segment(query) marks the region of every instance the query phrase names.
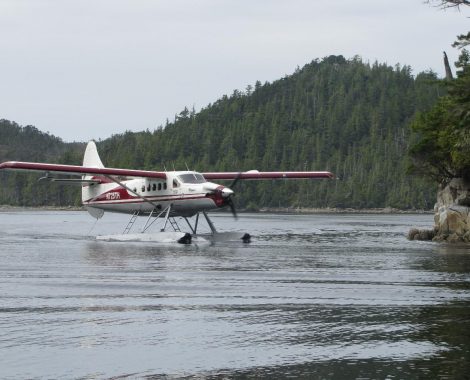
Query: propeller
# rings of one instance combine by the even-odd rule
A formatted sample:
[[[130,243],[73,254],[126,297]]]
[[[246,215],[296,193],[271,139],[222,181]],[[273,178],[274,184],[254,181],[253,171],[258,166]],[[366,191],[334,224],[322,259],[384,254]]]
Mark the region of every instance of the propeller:
[[[206,189],[210,191],[215,197],[216,202],[220,208],[221,207],[228,206],[233,216],[237,221],[238,217],[235,204],[233,200],[234,193],[232,189],[238,182],[240,180],[243,173],[240,171],[229,186],[230,187],[219,186],[215,184],[207,184]]]
[[[236,208],[234,202],[232,198],[234,195],[234,191],[227,187],[223,187],[216,190],[217,191],[218,191],[221,198],[224,206],[229,206],[230,209],[232,214],[235,219],[238,219]]]
[[[232,190],[232,194],[229,195],[226,201],[226,203],[230,208],[231,212],[233,216],[237,221],[238,217],[235,204],[232,198],[234,195],[233,191]],[[242,172],[238,172],[237,176],[235,178],[229,186],[230,189],[233,189],[241,178],[242,174]]]
[[[237,184],[241,177],[243,173],[242,172],[238,172],[237,176],[235,178],[229,186],[230,189],[233,189],[236,184]]]
[[[227,198],[226,203],[230,208],[232,214],[235,219],[237,220],[238,218],[235,205],[232,198],[232,195],[231,195]]]

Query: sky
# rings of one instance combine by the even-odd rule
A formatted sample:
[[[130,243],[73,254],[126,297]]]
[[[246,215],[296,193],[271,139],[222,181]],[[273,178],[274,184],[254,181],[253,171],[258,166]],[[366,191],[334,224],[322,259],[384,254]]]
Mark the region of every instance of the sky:
[[[410,65],[414,74],[431,69],[443,77],[442,51],[446,51],[452,64],[457,58],[459,52],[451,46],[457,35],[468,32],[470,23],[470,8],[444,11],[426,4],[422,0],[105,0],[0,0],[0,119],[8,119],[22,125],[31,125],[69,141],[99,140],[129,130],[133,131],[152,130],[170,120],[186,106],[198,110],[236,89],[242,90],[258,81],[273,81],[291,73],[315,59],[335,54],[351,58],[358,54],[365,62]]]

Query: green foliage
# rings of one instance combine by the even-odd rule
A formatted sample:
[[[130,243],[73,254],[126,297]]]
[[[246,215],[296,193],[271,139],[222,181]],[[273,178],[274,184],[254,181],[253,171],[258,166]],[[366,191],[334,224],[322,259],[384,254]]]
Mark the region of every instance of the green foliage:
[[[236,202],[239,207],[370,207],[431,208],[435,199],[435,187],[423,178],[406,176],[407,156],[411,131],[407,126],[417,113],[429,110],[444,91],[433,72],[422,73],[413,78],[410,67],[397,65],[393,67],[378,63],[366,64],[358,57],[348,60],[341,56],[332,56],[319,60],[315,60],[276,82],[248,86],[245,93],[237,90],[209,105],[198,113],[185,109],[170,123],[153,131],[118,134],[97,144],[103,161],[108,167],[139,168],[153,170],[184,170],[188,167],[200,171],[243,171],[253,169],[272,171],[283,170],[331,170],[341,180],[323,181],[280,181],[238,182],[236,190]],[[21,174],[15,174],[9,186],[19,183]],[[49,200],[56,199],[54,193],[49,192]],[[53,159],[61,160],[63,151]],[[76,147],[62,145],[74,151]],[[5,203],[5,198],[0,197],[0,203]],[[18,159],[12,155],[6,159]]]
[[[429,111],[418,116],[410,126],[419,135],[419,139],[410,149],[410,153],[413,158],[413,165],[411,168],[413,172],[428,176],[440,182],[448,180],[454,177],[452,154],[452,147],[455,143],[455,136],[452,132],[455,118],[447,112],[452,103],[450,98],[447,96],[440,99],[436,105]]]
[[[412,128],[418,135],[417,140],[410,149],[410,154],[413,160],[411,167],[412,171],[431,177],[444,184],[454,177],[461,177],[470,178],[470,55],[464,48],[457,63],[457,78],[447,83],[448,89],[448,95],[440,99],[432,109],[416,118],[412,124]],[[467,40],[468,36],[461,36],[460,41]]]
[[[21,127],[16,123],[5,120],[0,120],[0,162],[12,160],[38,162],[58,162],[66,164],[80,164],[86,144],[78,143],[65,143],[59,138],[43,132],[32,126]],[[37,181],[40,175],[25,173],[0,171],[0,204],[6,204],[20,206],[37,206],[50,205],[59,206],[80,204],[80,197],[77,188],[73,188],[50,183],[44,184]]]
[[[391,67],[377,62],[371,65],[363,63],[359,57],[348,60],[341,56],[331,56],[321,60],[315,60],[292,74],[272,83],[257,83],[245,93],[235,91],[196,113],[185,110],[175,117],[175,121],[154,131],[132,134],[116,135],[100,144],[99,148],[105,162],[111,166],[127,165],[136,167],[134,156],[148,169],[182,170],[187,167],[201,171],[280,170],[331,170],[339,177],[339,181],[281,181],[250,183],[240,182],[237,189],[237,204],[241,207],[276,207],[281,206],[304,207],[368,207],[431,208],[435,200],[435,186],[423,179],[406,176],[408,142],[410,137],[409,122],[417,112],[429,109],[443,91],[434,72],[421,73],[414,79],[408,66]]]

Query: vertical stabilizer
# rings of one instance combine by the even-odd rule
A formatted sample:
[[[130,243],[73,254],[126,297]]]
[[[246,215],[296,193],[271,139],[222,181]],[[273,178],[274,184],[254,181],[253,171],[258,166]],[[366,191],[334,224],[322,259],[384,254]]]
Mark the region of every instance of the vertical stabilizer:
[[[90,141],[87,146],[84,154],[83,163],[83,167],[101,168],[105,168],[99,156],[96,145],[94,141]],[[99,195],[101,191],[100,185],[83,185],[82,188],[82,202],[88,201]],[[91,207],[86,207],[90,215],[97,219],[101,218],[104,212],[103,210],[98,209]],[[94,176],[83,176],[84,179],[92,179]]]
[[[100,168],[104,168],[104,166],[99,156],[96,145],[94,141],[89,141],[87,146],[85,152],[83,160],[83,166],[87,167]]]

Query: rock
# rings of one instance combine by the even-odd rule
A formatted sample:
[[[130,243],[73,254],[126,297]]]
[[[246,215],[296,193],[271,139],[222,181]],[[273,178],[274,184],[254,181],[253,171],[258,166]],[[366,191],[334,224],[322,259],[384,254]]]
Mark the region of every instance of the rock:
[[[407,235],[407,239],[410,240],[416,240],[413,238],[419,234],[419,230],[415,228],[411,228],[413,229],[410,229]]]
[[[422,241],[423,240],[431,240],[433,239],[435,235],[435,231],[433,230],[422,230],[419,235]]]
[[[446,241],[450,243],[458,243],[463,241],[463,238],[457,234],[455,232],[447,237]]]
[[[434,220],[434,224],[437,225],[439,224],[440,219],[440,215],[436,207],[435,209]]]
[[[447,211],[447,215],[446,220],[447,224],[442,227],[446,228],[448,233],[455,233],[459,235],[464,235],[467,230],[468,230],[466,220],[466,215],[456,210],[451,207],[449,207]]]
[[[412,228],[408,233],[407,238],[410,240],[416,240],[427,241],[432,240],[435,235],[435,230],[419,230],[415,228]]]
[[[435,212],[434,219],[436,233],[433,237],[433,241],[442,241],[455,242],[470,241],[470,182],[460,178],[454,178],[445,186],[441,186],[438,192],[437,198],[437,202],[434,208]]]
[[[458,179],[453,179],[450,184],[455,190],[455,198],[454,203],[455,203],[460,206],[469,207],[470,207],[470,183],[460,178]]]

